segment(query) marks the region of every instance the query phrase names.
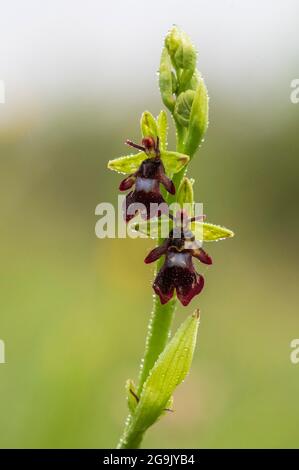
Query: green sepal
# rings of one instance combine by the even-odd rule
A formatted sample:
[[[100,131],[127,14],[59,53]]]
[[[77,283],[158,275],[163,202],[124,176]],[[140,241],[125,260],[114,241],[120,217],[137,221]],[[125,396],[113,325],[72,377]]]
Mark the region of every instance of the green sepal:
[[[172,175],[179,172],[181,170],[186,166],[190,159],[189,156],[184,154],[172,151],[165,151],[161,152],[161,159],[165,168],[165,170],[168,175]]]
[[[126,174],[130,174],[136,172],[140,166],[143,161],[147,158],[148,158],[146,154],[143,152],[138,152],[140,153],[120,157],[109,161],[107,167],[111,170],[116,171],[120,173]]]
[[[190,205],[191,208],[194,202],[194,195],[193,188],[194,180],[189,179],[188,177],[184,177],[182,180],[177,193],[177,201],[179,205],[180,205],[182,209],[184,205]]]
[[[140,124],[142,137],[152,137],[156,139],[158,131],[156,121],[152,114],[148,111],[144,111],[146,112],[143,112],[141,117]]]

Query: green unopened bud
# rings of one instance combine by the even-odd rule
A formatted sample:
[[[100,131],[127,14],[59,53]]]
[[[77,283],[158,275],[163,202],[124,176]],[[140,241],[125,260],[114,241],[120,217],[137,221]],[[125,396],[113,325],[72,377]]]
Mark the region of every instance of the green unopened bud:
[[[171,59],[173,65],[177,72],[180,71],[179,80],[179,86],[181,90],[186,89],[194,73],[196,65],[196,52],[194,47],[190,39],[187,34],[182,31],[176,26],[174,26],[167,35],[165,39],[165,45],[167,49]]]
[[[207,90],[204,83],[203,79],[200,79],[199,83],[195,92],[194,98],[192,104],[189,121],[189,125],[185,142],[185,151],[188,155],[193,156],[197,150],[199,146],[202,141],[208,125],[208,97]]]
[[[182,92],[177,99],[174,111],[174,117],[177,122],[184,127],[188,127],[189,126],[191,110],[195,94],[196,93],[192,90],[187,90],[189,91]]]
[[[173,95],[174,90],[177,86],[177,83],[173,81],[173,76],[171,60],[168,52],[165,46],[162,51],[159,72],[159,84],[162,100],[166,107],[167,107],[172,113],[175,105],[175,99]]]
[[[142,114],[140,123],[142,136],[148,138],[146,137],[151,137],[156,140],[157,134],[157,124],[155,119],[151,113],[147,111],[146,111]]]
[[[178,204],[182,207],[187,204],[191,206],[194,202],[194,198],[193,187],[194,180],[189,179],[188,177],[184,177],[179,187],[177,196],[177,200]]]

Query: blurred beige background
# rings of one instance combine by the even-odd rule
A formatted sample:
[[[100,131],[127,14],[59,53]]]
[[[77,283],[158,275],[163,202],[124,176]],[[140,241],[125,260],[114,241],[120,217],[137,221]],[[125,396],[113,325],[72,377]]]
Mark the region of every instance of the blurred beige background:
[[[113,447],[119,438],[126,415],[124,380],[137,376],[151,304],[152,267],[143,265],[143,258],[154,243],[147,240],[98,240],[94,233],[96,205],[102,201],[116,202],[120,176],[106,171],[107,160],[126,153],[125,138],[139,140],[139,116],[146,108],[156,115],[161,107],[156,74],[164,35],[174,22],[189,33],[199,52],[199,66],[210,92],[210,125],[204,145],[192,163],[189,174],[196,178],[196,199],[203,202],[209,220],[235,229],[236,239],[206,247],[215,261],[210,269],[200,266],[206,277],[206,289],[186,309],[178,308],[175,327],[197,306],[202,312],[199,342],[191,375],[175,394],[175,411],[148,432],[144,447],[299,447],[299,366],[290,362],[290,340],[299,337],[298,289],[299,105],[290,103],[291,81],[299,76],[299,7],[297,1],[164,1],[58,1],[46,2],[13,0],[0,8],[0,79],[5,81],[6,103],[0,105],[1,180],[0,184],[1,230],[0,338],[5,341],[7,364],[0,364],[0,447]]]

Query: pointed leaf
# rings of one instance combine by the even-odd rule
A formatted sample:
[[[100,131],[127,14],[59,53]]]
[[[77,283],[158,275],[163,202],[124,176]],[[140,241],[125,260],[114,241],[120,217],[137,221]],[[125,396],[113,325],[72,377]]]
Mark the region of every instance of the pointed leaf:
[[[163,109],[159,114],[157,118],[157,121],[158,133],[160,140],[160,149],[162,150],[166,150],[167,148],[167,140],[168,126],[167,115],[166,113]]]
[[[186,154],[193,156],[201,143],[207,128],[208,124],[208,97],[207,90],[204,83],[203,79],[200,79],[194,98],[192,105],[188,130],[185,144]]]
[[[195,236],[196,240],[209,241],[216,241],[221,240],[227,238],[233,237],[234,233],[230,230],[224,227],[218,225],[210,224],[212,223],[200,222],[196,221],[191,224],[191,229]]]
[[[120,173],[129,174],[136,172],[144,159],[148,158],[144,152],[139,152],[139,153],[126,156],[123,156],[116,159],[110,160],[108,163],[108,168],[111,170],[116,171]]]
[[[172,151],[162,151],[161,154],[161,158],[162,160],[167,174],[170,175],[177,173],[189,162],[189,156],[187,155]]]

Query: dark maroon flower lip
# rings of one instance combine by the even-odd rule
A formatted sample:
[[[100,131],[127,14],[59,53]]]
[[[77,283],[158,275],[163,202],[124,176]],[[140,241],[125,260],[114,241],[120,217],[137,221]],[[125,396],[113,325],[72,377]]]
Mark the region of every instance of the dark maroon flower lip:
[[[168,238],[162,244],[151,251],[145,259],[145,263],[151,263],[157,260],[163,255],[165,255],[165,260],[154,281],[153,286],[154,291],[159,297],[162,305],[166,303],[173,297],[175,291],[178,298],[183,306],[187,306],[193,298],[201,292],[204,286],[204,277],[195,270],[193,263],[193,257],[205,264],[212,264],[212,259],[199,245],[194,239],[192,232],[181,229],[181,237],[171,231]]]
[[[128,144],[143,151],[148,155],[154,152],[154,156],[145,159],[135,173],[129,175],[120,183],[119,190],[125,191],[131,188],[135,185],[135,188],[126,197],[124,208],[126,222],[130,221],[141,209],[141,205],[143,205],[143,217],[147,219],[158,216],[165,212],[165,209],[156,207],[157,206],[166,204],[166,203],[160,191],[160,185],[161,183],[170,194],[175,194],[175,187],[172,181],[166,176],[164,166],[160,158],[159,139],[155,142],[152,137],[147,137],[142,140],[142,147],[130,141],[127,141]]]

